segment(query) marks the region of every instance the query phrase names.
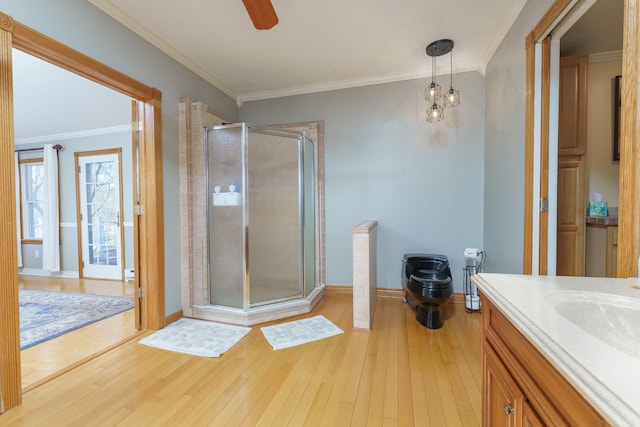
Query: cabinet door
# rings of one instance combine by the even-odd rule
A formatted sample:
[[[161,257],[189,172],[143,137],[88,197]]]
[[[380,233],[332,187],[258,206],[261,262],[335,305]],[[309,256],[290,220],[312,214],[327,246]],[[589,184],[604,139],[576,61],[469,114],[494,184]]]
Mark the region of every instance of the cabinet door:
[[[486,377],[483,383],[485,388],[483,395],[484,402],[483,423],[483,427],[509,427],[521,425],[522,416],[522,412],[524,398],[523,393],[517,385],[497,355],[489,345],[485,345],[484,358],[484,374]]]
[[[584,160],[583,156],[569,157],[559,157],[558,168],[557,239],[556,274],[560,276],[584,276],[585,262],[585,222],[584,218],[585,212],[584,177]]]
[[[523,424],[522,422],[523,427],[544,427],[545,425],[540,418],[528,401],[525,401],[523,408]]]
[[[559,99],[559,130],[558,147],[560,156],[571,155],[586,155],[586,131],[587,109],[587,70],[588,62],[586,56],[561,58],[560,66]]]

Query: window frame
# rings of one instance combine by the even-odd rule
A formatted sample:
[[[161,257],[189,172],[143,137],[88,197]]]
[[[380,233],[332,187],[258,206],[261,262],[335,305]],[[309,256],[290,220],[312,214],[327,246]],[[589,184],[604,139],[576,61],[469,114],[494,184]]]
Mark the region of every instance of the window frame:
[[[20,226],[21,240],[22,244],[42,244],[42,239],[33,238],[29,237],[25,238],[25,225],[27,221],[25,219],[25,205],[24,207],[25,199],[25,188],[24,165],[31,163],[40,163],[44,167],[44,157],[35,157],[33,158],[23,159],[19,159],[19,169],[20,191],[20,199],[19,203],[20,209],[20,217],[21,221]]]

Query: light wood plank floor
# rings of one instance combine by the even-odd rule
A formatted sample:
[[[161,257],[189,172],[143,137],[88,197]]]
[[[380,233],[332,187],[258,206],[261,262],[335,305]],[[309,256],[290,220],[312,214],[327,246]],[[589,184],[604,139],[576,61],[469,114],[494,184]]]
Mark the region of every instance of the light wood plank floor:
[[[326,296],[311,315],[322,314],[344,330],[344,334],[288,349],[273,351],[257,326],[235,346],[219,358],[205,358],[180,354],[139,345],[136,338],[24,394],[23,404],[0,416],[0,424],[7,426],[112,426],[265,426],[342,425],[365,426],[476,426],[481,424],[481,325],[479,314],[466,314],[461,304],[447,304],[448,317],[443,329],[429,330],[418,324],[410,307],[395,299],[379,299],[372,332],[352,330],[352,298],[347,296]]]
[[[95,355],[112,347],[135,335],[137,332],[134,328],[134,311],[130,310],[92,324],[21,351],[21,375],[23,392],[33,388],[55,376],[61,374]],[[30,276],[19,276],[19,289],[33,289],[120,296],[133,296],[133,282],[127,282],[87,279],[73,279]]]

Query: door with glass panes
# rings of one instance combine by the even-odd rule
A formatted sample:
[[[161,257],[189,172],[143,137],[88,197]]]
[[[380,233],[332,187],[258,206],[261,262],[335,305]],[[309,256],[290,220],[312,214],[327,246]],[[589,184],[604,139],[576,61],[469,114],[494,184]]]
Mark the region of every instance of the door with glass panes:
[[[79,205],[79,241],[81,245],[79,269],[83,277],[123,280],[123,234],[122,221],[121,154],[120,149],[114,150],[104,150],[90,154],[76,153],[77,177],[77,189]]]

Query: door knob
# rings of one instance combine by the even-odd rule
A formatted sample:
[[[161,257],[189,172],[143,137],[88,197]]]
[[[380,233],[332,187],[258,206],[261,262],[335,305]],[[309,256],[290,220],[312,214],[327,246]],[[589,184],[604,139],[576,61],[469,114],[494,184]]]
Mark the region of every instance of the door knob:
[[[507,403],[504,403],[503,408],[505,415],[509,416],[516,410]]]

